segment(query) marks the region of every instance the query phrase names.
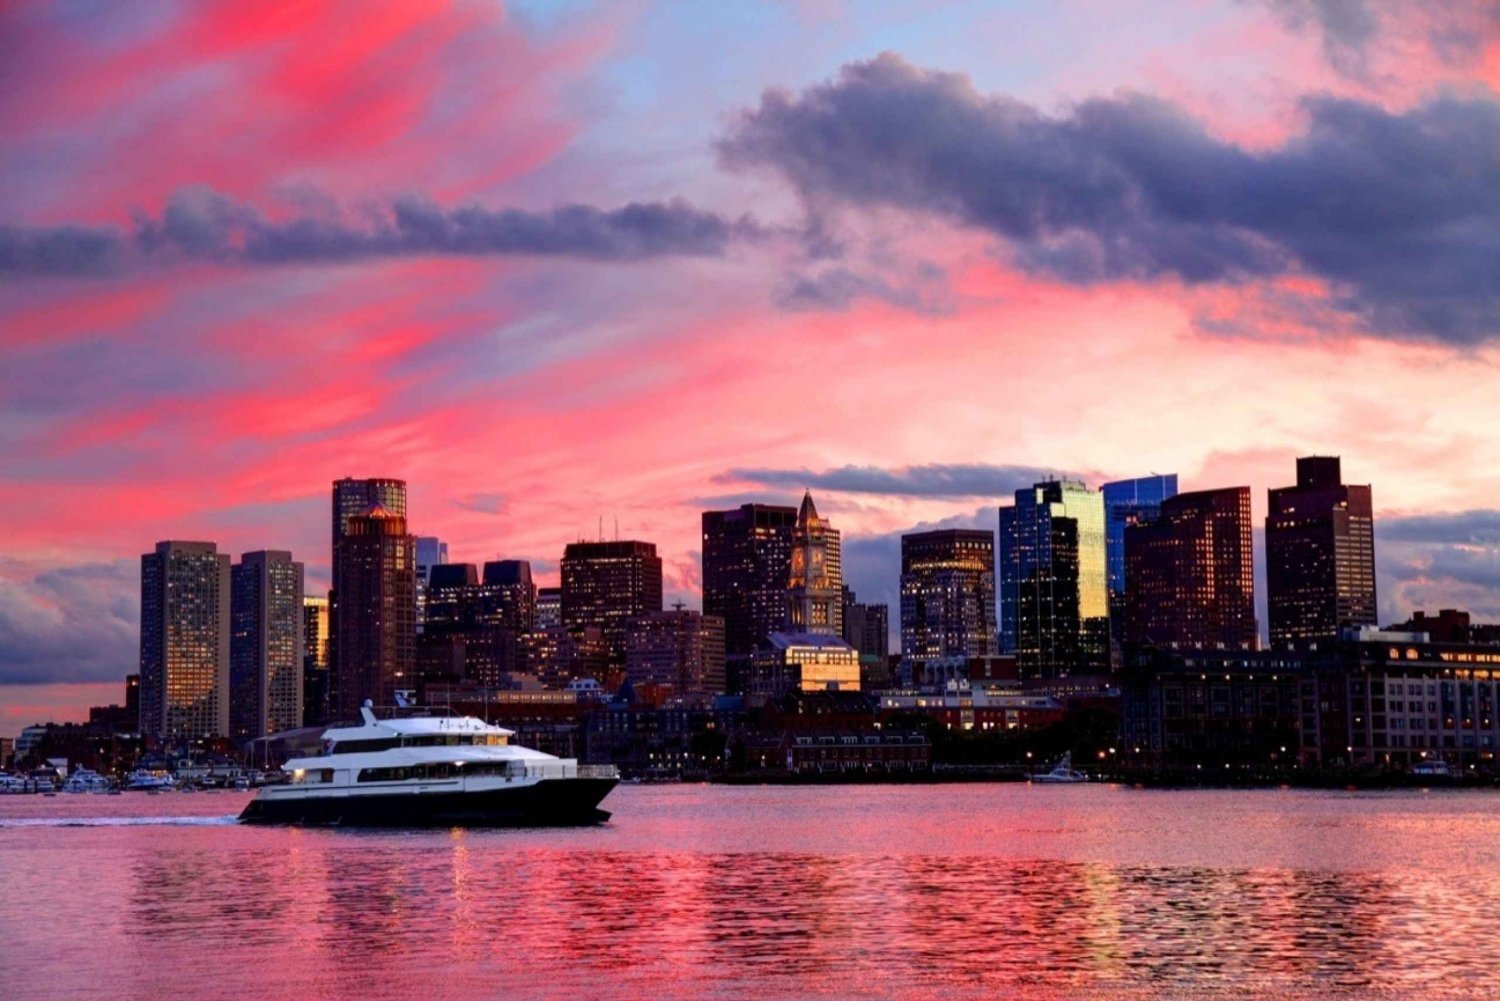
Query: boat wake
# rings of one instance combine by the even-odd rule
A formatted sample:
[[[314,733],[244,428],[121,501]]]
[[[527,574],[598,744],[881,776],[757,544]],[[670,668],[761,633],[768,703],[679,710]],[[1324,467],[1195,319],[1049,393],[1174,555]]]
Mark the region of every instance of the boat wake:
[[[37,818],[0,818],[0,828],[101,827],[171,826],[220,826],[233,825],[238,821],[235,814],[222,816],[105,817]]]

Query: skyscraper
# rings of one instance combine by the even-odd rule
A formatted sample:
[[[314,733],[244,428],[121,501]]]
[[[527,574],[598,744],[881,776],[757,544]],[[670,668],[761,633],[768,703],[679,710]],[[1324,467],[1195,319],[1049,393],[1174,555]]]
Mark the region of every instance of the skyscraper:
[[[631,623],[645,614],[662,610],[663,593],[662,562],[653,543],[635,541],[575,542],[566,546],[561,565],[561,610],[563,626],[571,633],[593,625],[601,630],[612,665],[623,666],[626,640]]]
[[[1125,617],[1122,632],[1125,642],[1163,647],[1255,649],[1259,633],[1255,622],[1250,490],[1247,486],[1179,494],[1163,501],[1155,518],[1130,524],[1125,531],[1128,586],[1124,603]]]
[[[303,725],[310,726],[327,722],[332,708],[329,704],[331,664],[329,647],[330,615],[329,603],[326,597],[304,595],[303,603]]]
[[[427,536],[420,536],[415,539],[417,604],[416,609],[416,626],[419,633],[425,625],[425,598],[433,566],[448,563],[448,545],[437,537]]]
[[[1273,648],[1297,647],[1315,640],[1335,637],[1342,626],[1376,625],[1377,617],[1371,486],[1342,484],[1339,457],[1298,457],[1296,486],[1270,490],[1266,529],[1266,548],[1270,638]]]
[[[798,513],[796,508],[761,504],[746,504],[736,509],[702,513],[702,581],[704,613],[724,619],[727,689],[740,693],[748,676],[751,655],[771,634],[784,628],[787,615],[787,584],[789,579],[792,536]]]
[[[226,736],[229,731],[230,689],[230,556],[218,553],[213,542],[164,541],[157,544],[154,552],[142,555],[140,657],[141,678],[140,729],[146,735],[170,737]]]
[[[341,560],[339,551],[350,519],[363,514],[373,508],[378,508],[394,516],[405,519],[407,512],[406,481],[390,478],[353,478],[346,477],[332,483],[331,542],[330,633],[329,638],[330,660],[334,667],[330,674],[330,713],[343,704],[336,690],[339,680],[338,632],[342,618],[339,613]]]
[[[357,718],[360,705],[367,698],[379,705],[393,705],[396,691],[412,687],[415,628],[415,566],[414,539],[406,530],[406,519],[376,504],[362,514],[347,518],[343,537],[335,548],[334,578],[338,590],[332,608],[335,701],[340,719]]]
[[[1054,677],[1109,670],[1106,546],[1102,495],[1075,481],[1046,481],[1016,492],[1013,506],[999,508],[999,576],[1001,653],[1014,654],[1022,676]]]
[[[842,636],[842,595],[841,546],[839,534],[818,514],[809,492],[804,496],[792,534],[790,564],[787,591],[787,627],[789,632]]]
[[[304,595],[303,564],[293,561],[290,553],[281,551],[259,551],[242,554],[241,561],[231,568],[230,737],[241,742],[302,726],[303,715]]]
[[[1106,520],[1107,582],[1112,635],[1120,639],[1125,613],[1125,596],[1128,585],[1125,555],[1125,532],[1128,525],[1153,519],[1159,512],[1161,503],[1178,492],[1177,474],[1153,475],[1146,477],[1123,480],[1105,484],[1101,488]]]
[[[997,651],[995,597],[994,535],[983,530],[938,530],[902,536],[901,603],[902,654],[908,664],[919,667],[936,658],[994,656]]]

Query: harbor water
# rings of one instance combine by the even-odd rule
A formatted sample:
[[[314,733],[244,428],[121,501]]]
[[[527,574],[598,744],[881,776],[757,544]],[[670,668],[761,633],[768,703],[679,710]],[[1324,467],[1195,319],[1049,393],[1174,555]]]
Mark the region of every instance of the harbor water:
[[[246,827],[233,823],[247,793],[0,796],[0,992],[7,998],[462,998],[892,997],[1419,996],[1493,996],[1500,988],[1500,794],[1490,791],[1141,790],[1121,787],[976,784],[932,786],[721,787],[697,785],[621,786],[604,802],[615,818],[603,827],[558,830],[381,832]]]

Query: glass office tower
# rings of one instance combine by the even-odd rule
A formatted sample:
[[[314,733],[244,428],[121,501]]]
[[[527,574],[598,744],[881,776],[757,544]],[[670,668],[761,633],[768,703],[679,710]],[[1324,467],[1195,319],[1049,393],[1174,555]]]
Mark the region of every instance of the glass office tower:
[[[999,510],[999,575],[1001,652],[1015,655],[1020,673],[1026,677],[1054,677],[1107,671],[1110,667],[1105,513],[1102,495],[1077,481],[1046,481],[1016,492],[1013,505]]]
[[[1178,474],[1154,475],[1112,482],[1101,486],[1106,518],[1107,581],[1112,635],[1118,640],[1124,619],[1127,582],[1125,554],[1125,531],[1128,526],[1153,520],[1159,515],[1162,502],[1176,495],[1178,491]]]

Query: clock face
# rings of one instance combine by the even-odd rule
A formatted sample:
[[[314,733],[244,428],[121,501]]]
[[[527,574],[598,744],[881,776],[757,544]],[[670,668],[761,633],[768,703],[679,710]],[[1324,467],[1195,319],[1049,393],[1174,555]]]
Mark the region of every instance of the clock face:
[[[793,571],[800,573],[804,567],[805,556],[801,549],[793,550],[791,563]]]

